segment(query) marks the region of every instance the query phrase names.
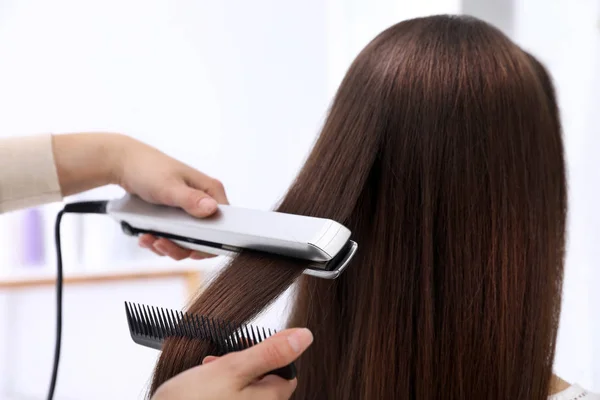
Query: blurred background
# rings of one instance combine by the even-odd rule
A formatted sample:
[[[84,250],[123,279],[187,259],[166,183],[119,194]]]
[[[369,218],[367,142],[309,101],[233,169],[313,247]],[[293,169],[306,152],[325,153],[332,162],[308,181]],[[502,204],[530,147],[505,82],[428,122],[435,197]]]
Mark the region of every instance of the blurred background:
[[[91,131],[106,131],[127,133],[223,181],[232,205],[271,210],[285,192],[315,139],[337,86],[354,57],[378,32],[403,19],[439,13],[469,13],[491,22],[546,64],[555,79],[561,108],[569,171],[570,199],[569,238],[563,309],[555,368],[560,376],[600,393],[600,167],[600,0],[253,0],[162,0],[0,0],[0,136]],[[222,259],[175,263],[139,249],[112,221],[92,216],[67,216],[63,228],[64,269],[73,282],[65,287],[63,345],[56,399],[134,399],[143,397],[158,352],[135,345],[129,337],[122,304],[124,300],[177,308],[224,263]],[[44,399],[50,378],[55,332],[53,223],[60,204],[0,215],[0,399]],[[270,326],[281,327],[287,303],[285,296],[260,318]],[[109,187],[83,194],[77,198],[113,198],[123,194],[119,188]]]

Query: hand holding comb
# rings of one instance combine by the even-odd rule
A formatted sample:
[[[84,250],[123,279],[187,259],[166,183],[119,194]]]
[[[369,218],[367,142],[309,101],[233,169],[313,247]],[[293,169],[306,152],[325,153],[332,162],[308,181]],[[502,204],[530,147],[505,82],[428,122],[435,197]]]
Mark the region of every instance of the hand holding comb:
[[[172,337],[182,337],[199,340],[207,340],[215,344],[218,349],[217,357],[236,351],[241,351],[261,342],[277,332],[270,329],[260,328],[250,325],[237,325],[230,322],[208,317],[144,305],[133,304],[125,302],[126,314],[131,336],[135,343],[148,347],[161,350],[165,339]],[[286,366],[270,372],[287,380],[295,379],[296,375],[296,366],[292,363]]]

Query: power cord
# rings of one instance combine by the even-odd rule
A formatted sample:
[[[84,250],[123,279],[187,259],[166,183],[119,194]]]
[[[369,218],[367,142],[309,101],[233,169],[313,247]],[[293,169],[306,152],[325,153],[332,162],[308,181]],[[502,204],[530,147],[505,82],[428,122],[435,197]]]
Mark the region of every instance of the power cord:
[[[56,337],[54,358],[52,374],[50,385],[48,392],[47,400],[52,400],[54,395],[56,385],[59,363],[61,346],[62,326],[62,305],[63,277],[62,256],[60,236],[60,224],[65,213],[92,214],[105,214],[108,201],[86,201],[67,204],[57,215],[55,225],[55,243],[57,259],[56,297]]]

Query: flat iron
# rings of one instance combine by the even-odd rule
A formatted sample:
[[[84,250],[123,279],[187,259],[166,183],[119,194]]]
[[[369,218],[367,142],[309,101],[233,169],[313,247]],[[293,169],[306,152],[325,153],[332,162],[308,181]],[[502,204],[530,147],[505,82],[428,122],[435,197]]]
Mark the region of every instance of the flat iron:
[[[311,261],[304,274],[326,279],[335,279],[343,272],[357,251],[358,244],[350,239],[351,231],[344,226],[332,220],[270,211],[262,211],[223,205],[219,205],[217,212],[208,218],[195,218],[178,208],[152,204],[144,201],[136,196],[126,195],[119,199],[108,201],[105,212],[119,223],[124,233],[134,236],[148,234],[168,239],[185,248],[215,255],[230,256],[245,250],[262,252]]]

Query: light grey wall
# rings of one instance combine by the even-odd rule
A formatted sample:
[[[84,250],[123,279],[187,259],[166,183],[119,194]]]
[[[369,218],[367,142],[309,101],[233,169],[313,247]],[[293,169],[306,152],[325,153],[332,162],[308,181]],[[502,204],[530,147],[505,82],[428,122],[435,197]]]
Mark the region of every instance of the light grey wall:
[[[463,14],[468,14],[484,20],[492,24],[509,36],[513,34],[514,29],[515,5],[513,0],[462,0],[461,10]]]

